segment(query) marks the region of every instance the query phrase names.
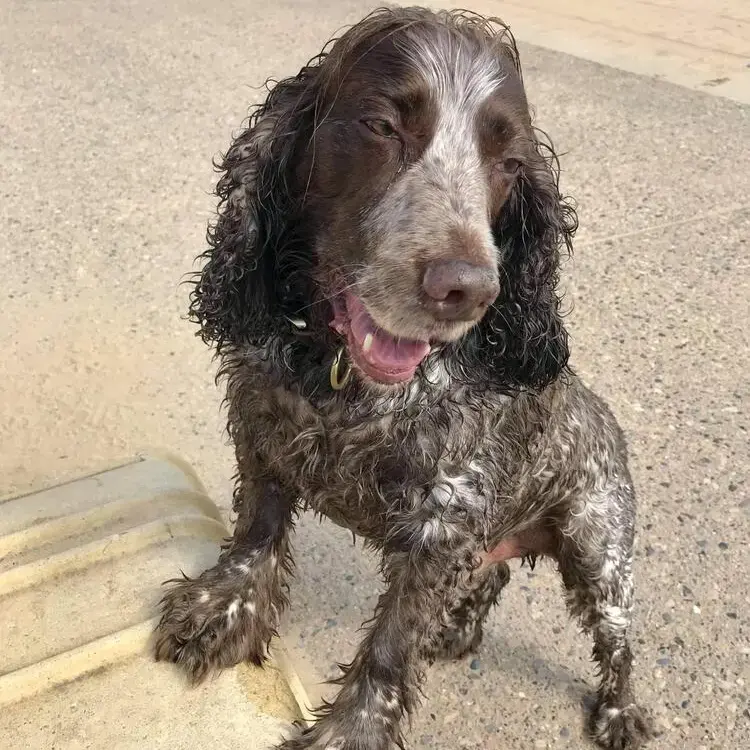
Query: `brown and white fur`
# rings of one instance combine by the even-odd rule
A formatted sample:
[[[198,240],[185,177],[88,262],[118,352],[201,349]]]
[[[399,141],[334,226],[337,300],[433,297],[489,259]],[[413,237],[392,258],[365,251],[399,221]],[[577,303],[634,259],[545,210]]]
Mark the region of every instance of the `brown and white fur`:
[[[296,76],[277,83],[220,163],[219,212],[192,295],[191,311],[205,341],[215,345],[226,384],[229,431],[237,451],[236,526],[216,565],[196,578],[174,582],[163,599],[155,657],[181,665],[193,681],[243,661],[262,664],[286,602],[286,581],[291,569],[290,538],[295,514],[307,507],[363,537],[380,554],[386,588],[334,702],[321,708],[318,723],[282,743],[283,750],[386,750],[402,743],[402,718],[415,707],[423,667],[437,656],[459,657],[480,645],[483,622],[509,579],[509,558],[547,556],[558,565],[570,610],[592,635],[601,684],[588,727],[594,740],[610,750],[640,747],[650,732],[631,690],[628,634],[633,603],[632,554],[636,508],[623,436],[608,408],[569,371],[567,338],[556,292],[560,251],[569,249],[577,223],[575,211],[558,190],[556,156],[530,119],[515,42],[504,24],[468,13],[396,8],[376,11],[354,26]]]

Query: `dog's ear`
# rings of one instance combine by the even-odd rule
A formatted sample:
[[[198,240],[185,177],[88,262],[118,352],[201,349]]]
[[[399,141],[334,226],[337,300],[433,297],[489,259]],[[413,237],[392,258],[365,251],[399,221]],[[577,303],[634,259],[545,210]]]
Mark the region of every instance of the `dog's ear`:
[[[572,239],[578,224],[574,207],[559,191],[559,162],[551,144],[541,132],[535,131],[529,161],[520,168],[517,181],[492,231],[500,253],[500,276],[501,290],[496,301],[476,328],[464,351],[475,352],[472,367],[485,370],[490,380],[512,387],[539,389],[551,382],[566,369],[569,355],[567,335],[560,312],[560,300],[556,290],[561,250],[572,251]]]
[[[284,250],[294,242],[296,204],[293,173],[294,155],[311,133],[317,89],[318,65],[310,64],[295,77],[281,81],[272,88],[265,102],[252,113],[248,126],[233,141],[227,153],[215,166],[221,174],[215,191],[219,199],[217,220],[208,228],[207,238],[209,249],[201,256],[206,263],[197,274],[190,297],[190,316],[200,327],[200,335],[206,343],[213,343],[218,349],[246,344],[262,346],[289,324],[284,319],[286,297],[289,293],[289,260]]]

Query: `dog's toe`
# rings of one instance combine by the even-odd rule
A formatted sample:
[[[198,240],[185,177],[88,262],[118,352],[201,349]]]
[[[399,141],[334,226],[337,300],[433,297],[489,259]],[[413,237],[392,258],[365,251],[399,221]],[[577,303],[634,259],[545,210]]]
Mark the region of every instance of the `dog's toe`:
[[[641,708],[633,703],[623,708],[612,707],[604,705],[599,706],[591,715],[589,728],[592,736],[599,745],[607,750],[636,750],[644,745],[652,735],[651,723]]]

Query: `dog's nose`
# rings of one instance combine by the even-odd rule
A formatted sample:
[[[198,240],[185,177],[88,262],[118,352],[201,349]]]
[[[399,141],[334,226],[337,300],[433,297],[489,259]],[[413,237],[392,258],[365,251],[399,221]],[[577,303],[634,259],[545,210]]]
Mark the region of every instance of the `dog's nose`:
[[[491,266],[474,264],[458,260],[436,260],[427,264],[422,281],[426,307],[439,320],[451,321],[470,320],[479,318],[499,294],[499,283],[497,270]]]

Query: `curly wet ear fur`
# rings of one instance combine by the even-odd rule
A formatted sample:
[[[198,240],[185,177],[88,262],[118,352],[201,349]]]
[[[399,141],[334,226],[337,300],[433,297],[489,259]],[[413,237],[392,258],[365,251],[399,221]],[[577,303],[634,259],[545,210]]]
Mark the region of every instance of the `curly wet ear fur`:
[[[551,143],[544,132],[535,129],[532,161],[521,168],[518,181],[493,229],[495,240],[501,251],[500,270],[501,291],[490,310],[455,352],[456,363],[466,375],[513,387],[543,388],[566,370],[569,356],[568,339],[560,311],[560,299],[556,291],[561,253],[572,252],[572,240],[579,224],[573,202],[561,194],[559,188],[559,161]]]
[[[214,165],[221,174],[216,189],[218,199],[218,218],[207,232],[208,250],[200,256],[206,263],[196,277],[190,299],[190,317],[199,324],[202,339],[220,351],[226,346],[250,345],[263,346],[271,339],[279,336],[289,310],[295,283],[308,277],[303,268],[305,261],[312,263],[311,253],[299,250],[305,239],[298,235],[295,219],[299,209],[294,196],[293,181],[294,155],[312,131],[319,69],[316,61],[303,68],[297,76],[280,81],[271,90],[265,102],[254,110],[247,126],[234,140],[225,156]]]

